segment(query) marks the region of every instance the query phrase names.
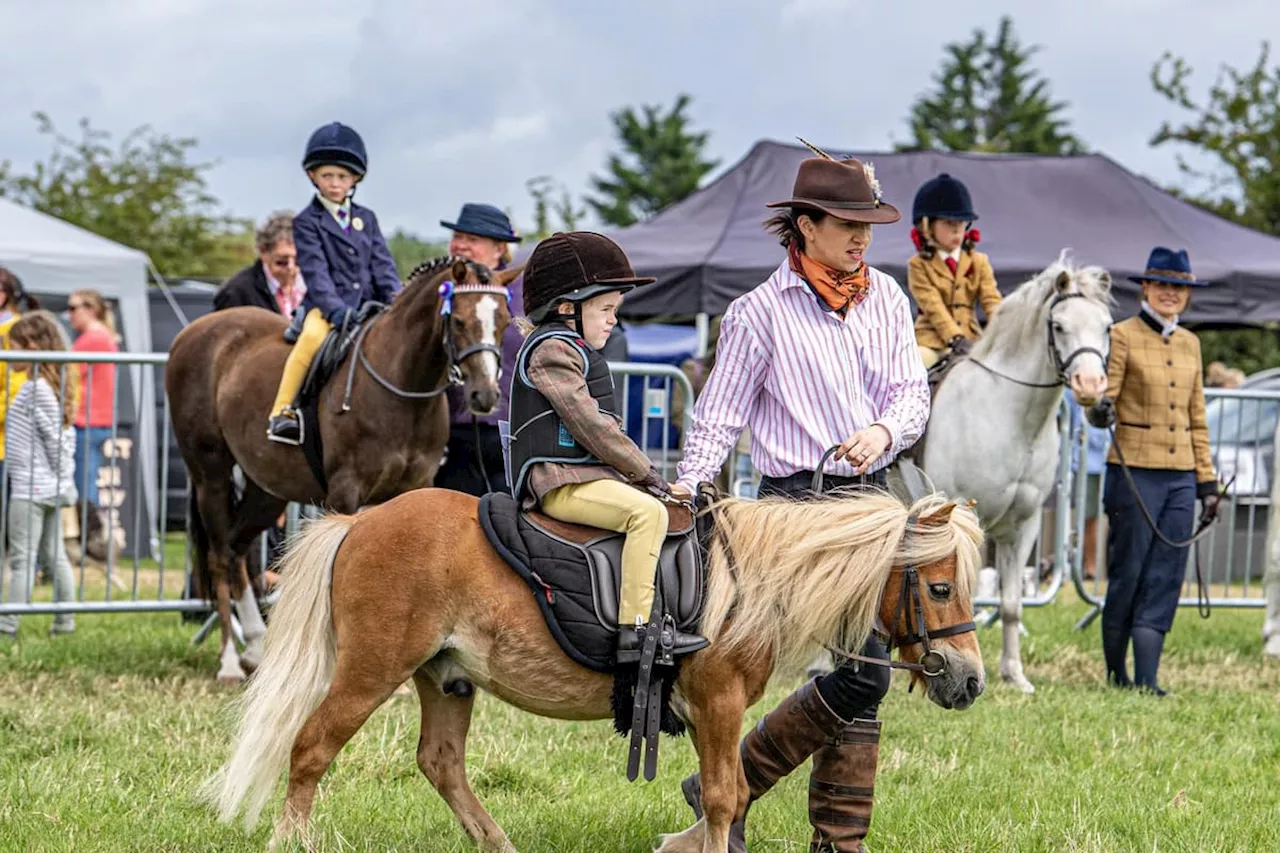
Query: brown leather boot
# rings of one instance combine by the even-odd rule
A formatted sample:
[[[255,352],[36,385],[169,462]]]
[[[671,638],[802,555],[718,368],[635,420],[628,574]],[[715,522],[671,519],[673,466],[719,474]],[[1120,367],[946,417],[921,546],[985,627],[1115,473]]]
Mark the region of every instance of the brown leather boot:
[[[781,779],[790,773],[825,743],[834,738],[849,725],[829,708],[819,694],[815,678],[801,686],[764,717],[742,740],[740,752],[750,794],[748,805],[766,793]],[[702,819],[700,775],[695,774],[682,782],[682,790],[696,817]],[[743,819],[731,825],[729,853],[745,853],[745,813]]]
[[[863,842],[869,830],[872,812],[881,724],[878,720],[859,719],[850,724],[833,739],[814,752],[809,791],[809,814],[814,830],[810,853],[866,853]]]

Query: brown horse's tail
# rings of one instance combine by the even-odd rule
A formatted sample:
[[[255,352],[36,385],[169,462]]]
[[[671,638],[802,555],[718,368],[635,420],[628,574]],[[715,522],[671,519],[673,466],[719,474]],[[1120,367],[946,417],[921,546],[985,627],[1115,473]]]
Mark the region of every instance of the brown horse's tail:
[[[243,808],[246,828],[252,828],[289,759],[296,736],[328,690],[332,680],[336,658],[336,644],[331,615],[330,592],[333,564],[339,549],[355,520],[355,516],[329,515],[311,523],[291,541],[281,565],[282,593],[272,610],[263,659],[236,706],[242,718],[234,750],[228,762],[202,785],[199,795],[217,808],[221,821],[230,821]]]

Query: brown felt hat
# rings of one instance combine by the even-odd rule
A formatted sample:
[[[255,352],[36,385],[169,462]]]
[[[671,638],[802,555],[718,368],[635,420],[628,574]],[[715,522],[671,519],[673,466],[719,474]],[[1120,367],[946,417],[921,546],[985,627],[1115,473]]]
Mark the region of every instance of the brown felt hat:
[[[795,181],[791,199],[767,204],[769,208],[787,207],[816,209],[844,220],[876,224],[886,224],[898,221],[902,217],[897,208],[882,199],[872,168],[855,159],[838,160],[815,157],[804,160],[801,164]]]
[[[579,303],[606,292],[626,292],[638,286],[655,282],[654,278],[636,276],[624,252],[614,241],[598,233],[582,231],[554,234],[539,243],[528,258],[523,274],[524,313],[533,324],[546,321],[561,302]]]

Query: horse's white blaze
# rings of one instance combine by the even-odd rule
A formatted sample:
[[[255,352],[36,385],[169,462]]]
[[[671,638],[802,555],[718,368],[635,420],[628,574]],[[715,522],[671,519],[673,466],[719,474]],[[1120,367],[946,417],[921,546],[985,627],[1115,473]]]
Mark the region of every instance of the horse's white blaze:
[[[477,301],[476,314],[481,325],[483,342],[499,346],[496,333],[496,317],[499,305],[494,296],[486,295]],[[498,356],[491,352],[484,352],[480,354],[485,377],[497,382],[499,367]]]

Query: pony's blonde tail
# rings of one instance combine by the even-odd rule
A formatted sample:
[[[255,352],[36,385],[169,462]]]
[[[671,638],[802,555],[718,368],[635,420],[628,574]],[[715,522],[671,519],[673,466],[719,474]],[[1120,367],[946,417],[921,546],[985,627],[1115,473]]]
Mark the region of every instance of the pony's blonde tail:
[[[246,828],[252,829],[289,759],[296,736],[330,687],[336,662],[336,645],[331,616],[330,592],[333,562],[356,517],[345,515],[331,515],[310,523],[290,544],[281,566],[282,592],[271,613],[263,660],[236,706],[242,721],[230,761],[202,784],[199,796],[218,810],[220,821],[229,822],[243,808]]]

